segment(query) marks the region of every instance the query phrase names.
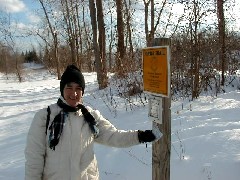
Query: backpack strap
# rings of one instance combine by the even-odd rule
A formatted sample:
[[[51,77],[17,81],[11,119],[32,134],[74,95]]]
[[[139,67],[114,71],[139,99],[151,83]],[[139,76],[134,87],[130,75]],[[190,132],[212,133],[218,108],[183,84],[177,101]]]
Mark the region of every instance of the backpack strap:
[[[47,109],[48,114],[47,114],[46,127],[45,133],[47,136],[48,125],[49,127],[50,117],[51,111],[49,105]]]

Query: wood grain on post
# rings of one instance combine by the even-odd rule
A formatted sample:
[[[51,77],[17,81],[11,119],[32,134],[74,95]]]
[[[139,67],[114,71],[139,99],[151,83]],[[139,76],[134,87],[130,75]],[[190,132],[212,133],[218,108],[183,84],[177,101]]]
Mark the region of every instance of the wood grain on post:
[[[152,180],[170,180],[170,164],[171,144],[171,109],[170,111],[171,105],[171,98],[170,96],[168,97],[163,97],[162,100],[162,110],[163,108],[162,117],[162,124],[158,124],[154,122],[153,121],[153,126],[157,125],[163,135],[159,141],[153,143],[152,148]],[[156,38],[158,39],[154,39],[153,46],[169,46],[170,48],[171,42],[170,44],[170,39],[166,38]]]

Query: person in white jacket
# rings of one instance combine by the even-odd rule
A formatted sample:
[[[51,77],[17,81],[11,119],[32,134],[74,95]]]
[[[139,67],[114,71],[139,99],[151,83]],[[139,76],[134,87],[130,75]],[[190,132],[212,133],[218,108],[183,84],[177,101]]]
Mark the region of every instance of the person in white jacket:
[[[96,159],[93,148],[95,142],[114,147],[127,147],[140,144],[141,143],[154,141],[156,137],[152,132],[152,130],[140,131],[142,130],[136,130],[126,131],[117,129],[97,111],[89,107],[85,107],[82,103],[82,98],[85,87],[85,82],[84,77],[78,68],[73,65],[69,65],[66,69],[61,78],[60,85],[60,89],[61,95],[56,104],[52,104],[48,108],[42,109],[35,114],[27,136],[27,141],[25,151],[25,156],[26,160],[25,167],[25,180],[99,180],[99,173]]]

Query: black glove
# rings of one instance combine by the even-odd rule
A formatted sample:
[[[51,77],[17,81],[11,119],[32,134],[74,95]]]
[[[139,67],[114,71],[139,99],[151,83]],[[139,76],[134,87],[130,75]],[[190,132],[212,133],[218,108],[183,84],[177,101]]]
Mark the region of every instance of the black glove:
[[[153,130],[145,130],[147,131],[138,130],[138,138],[140,143],[151,142],[155,140],[156,138],[152,131]]]

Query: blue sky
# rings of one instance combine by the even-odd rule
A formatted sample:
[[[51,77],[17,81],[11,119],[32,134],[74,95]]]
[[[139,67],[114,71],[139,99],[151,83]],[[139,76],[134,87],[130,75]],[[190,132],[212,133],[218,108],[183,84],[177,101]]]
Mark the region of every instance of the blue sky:
[[[0,12],[4,12],[10,14],[12,26],[14,27],[13,30],[17,28],[20,34],[22,32],[30,29],[33,30],[37,27],[37,23],[39,23],[40,19],[36,14],[35,12],[40,9],[40,3],[36,0],[0,0]],[[238,31],[240,31],[240,4],[239,0],[238,0],[236,1],[235,2],[236,6],[232,9],[228,10],[227,14],[228,13],[230,13],[230,21],[233,21],[233,26],[232,28]],[[25,43],[21,38],[17,44],[23,49],[28,49],[35,43],[34,47],[38,43],[34,40],[28,39]],[[179,8],[179,6],[175,6],[175,9],[179,9],[177,10],[173,10],[175,14],[177,12],[180,13]],[[207,20],[209,21],[210,16]]]
[[[17,33],[18,31],[19,35],[23,34],[29,30],[29,29],[33,30],[36,26],[40,19],[36,15],[35,11],[40,8],[40,6],[38,0],[0,0],[0,11],[9,15],[10,15],[11,26],[14,31],[17,27]],[[21,38],[17,38],[16,41],[15,47],[20,51],[31,50],[32,48],[37,46],[37,42],[35,37],[35,39],[27,37],[23,37]]]
[[[38,7],[39,9],[39,2],[36,0],[0,0],[0,10],[2,11],[10,14],[13,20],[19,23],[25,23],[23,24],[33,23],[39,19],[35,16],[34,15],[34,9],[35,11]]]
[[[39,22],[39,17],[36,16],[34,12],[35,10],[40,8],[40,3],[37,1],[39,0],[0,0],[0,11],[3,11],[11,14],[12,20],[16,22],[17,23],[21,24],[21,26],[32,24]],[[234,14],[231,14],[231,17],[236,17],[237,15],[237,20],[235,20],[236,24],[240,24],[240,3],[238,2],[239,0],[236,2],[235,3],[236,7],[235,8],[230,10],[230,14],[232,10],[233,12],[234,10]],[[176,11],[179,12],[179,9]],[[178,6],[175,7],[179,8]]]

